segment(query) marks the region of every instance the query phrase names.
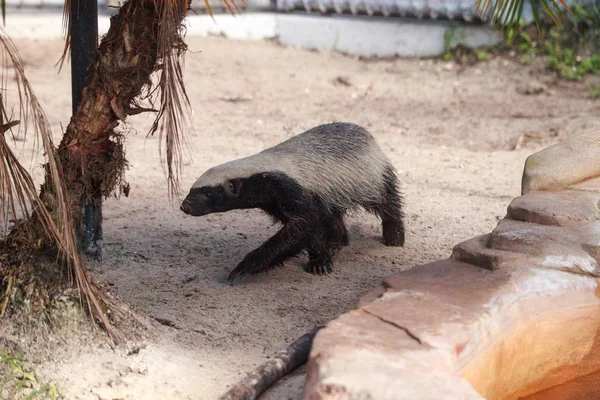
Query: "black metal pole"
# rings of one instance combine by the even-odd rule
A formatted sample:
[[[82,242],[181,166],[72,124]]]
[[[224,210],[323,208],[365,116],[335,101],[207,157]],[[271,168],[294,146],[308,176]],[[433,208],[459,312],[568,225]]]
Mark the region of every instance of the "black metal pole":
[[[71,0],[71,51],[72,111],[74,116],[82,99],[82,92],[88,81],[88,70],[91,64],[95,60],[98,40],[98,0]],[[94,194],[94,198],[89,203],[85,204],[82,212],[83,224],[79,229],[79,247],[89,258],[101,259],[102,219],[102,199],[100,194]]]

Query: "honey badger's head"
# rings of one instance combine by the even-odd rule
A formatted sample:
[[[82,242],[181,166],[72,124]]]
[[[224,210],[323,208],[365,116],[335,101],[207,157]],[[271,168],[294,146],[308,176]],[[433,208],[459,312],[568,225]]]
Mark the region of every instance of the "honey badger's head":
[[[274,181],[278,181],[278,176],[269,172],[268,165],[275,163],[271,156],[263,154],[259,156],[253,156],[235,160],[210,168],[198,178],[183,201],[180,208],[184,213],[194,216],[201,216],[213,213],[224,212],[236,209],[243,209],[264,207],[272,198]]]
[[[194,216],[201,216],[213,213],[224,212],[243,207],[244,198],[240,196],[242,189],[242,179],[232,179],[226,181],[221,184],[208,186],[192,187],[186,197],[183,201],[180,208],[185,213]]]

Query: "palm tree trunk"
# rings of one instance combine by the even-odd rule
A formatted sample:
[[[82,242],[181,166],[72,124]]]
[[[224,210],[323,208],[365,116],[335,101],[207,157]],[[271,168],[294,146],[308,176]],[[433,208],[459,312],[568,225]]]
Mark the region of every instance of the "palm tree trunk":
[[[95,62],[90,66],[87,84],[81,93],[81,100],[67,128],[59,147],[58,152],[71,202],[75,225],[79,228],[80,242],[85,245],[101,237],[99,215],[89,211],[100,204],[102,198],[111,195],[123,182],[123,173],[127,166],[122,140],[122,134],[116,130],[118,123],[127,116],[140,112],[135,101],[142,93],[142,89],[151,87],[151,75],[157,69],[160,11],[155,0],[132,0],[125,3],[111,19],[110,29],[99,46]],[[81,81],[82,76],[73,76],[73,87]],[[72,31],[73,43],[78,32]],[[79,69],[86,60],[79,60]],[[85,226],[91,227],[90,232],[86,232]],[[86,214],[92,217],[86,221]],[[81,212],[87,207],[87,212]]]
[[[159,94],[161,103],[159,117],[164,115],[167,120],[167,159],[173,160],[173,135],[180,134],[178,115],[185,100],[176,96],[185,96],[181,78],[180,55],[187,49],[181,37],[180,27],[187,10],[188,0],[129,0],[122,5],[118,13],[111,18],[111,26],[98,48],[95,58],[88,70],[88,77],[78,105],[75,97],[74,106],[75,111],[53,158],[50,150],[46,151],[62,172],[62,187],[66,193],[66,202],[54,191],[56,173],[47,173],[39,198],[51,214],[64,208],[58,206],[66,203],[70,217],[68,226],[78,228],[80,243],[86,244],[87,238],[98,238],[102,231],[92,229],[90,236],[86,236],[86,205],[93,207],[102,197],[106,197],[121,189],[127,195],[128,185],[124,184],[123,175],[127,165],[124,152],[122,133],[117,130],[120,121],[131,115],[150,110],[139,106],[139,102]],[[56,285],[56,278],[62,276],[61,269],[56,269],[56,277],[52,277],[30,258],[20,257],[31,253],[31,249],[44,250],[58,244],[48,233],[47,225],[35,210],[30,217],[15,224],[3,246],[10,251],[6,264],[12,265],[23,274],[26,269],[38,275],[37,281],[46,283],[49,288]],[[117,334],[105,312],[115,304],[93,280],[77,260],[74,274],[82,297],[86,299],[91,313],[117,339]],[[92,213],[91,226],[100,227],[99,214]],[[73,68],[81,68],[87,60],[75,58]],[[74,90],[84,80],[75,73],[73,79]],[[159,83],[153,84],[151,77],[155,71],[160,73]],[[73,36],[81,36],[76,23],[71,26]],[[70,257],[79,260],[78,256],[69,250]],[[160,125],[155,122],[154,131]]]
[[[121,182],[126,163],[121,134],[115,130],[119,120],[126,117],[135,98],[140,95],[142,88],[149,83],[157,60],[157,12],[152,1],[131,1],[124,4],[117,15],[112,17],[109,31],[96,52],[78,52],[78,47],[93,38],[95,43],[98,30],[80,24],[86,15],[93,15],[85,1],[71,7],[78,8],[80,18],[74,17],[71,32],[73,51],[73,107],[75,111],[58,148],[58,153],[71,203],[71,209],[80,245],[86,251],[101,237],[100,223],[101,197],[110,195]],[[91,57],[95,58],[86,75],[81,73],[86,70]],[[82,83],[87,80],[85,88]]]

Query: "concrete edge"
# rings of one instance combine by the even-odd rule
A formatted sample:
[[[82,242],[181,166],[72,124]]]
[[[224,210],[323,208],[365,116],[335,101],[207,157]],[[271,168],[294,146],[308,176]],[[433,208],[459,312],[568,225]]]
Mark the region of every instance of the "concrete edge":
[[[391,57],[395,56],[416,57],[426,57],[442,55],[447,44],[451,47],[462,45],[471,47],[492,46],[501,42],[502,38],[497,32],[488,27],[448,21],[428,21],[411,19],[356,16],[326,16],[265,12],[249,12],[233,16],[226,14],[215,14],[214,19],[207,15],[192,15],[186,18],[187,35],[204,37],[214,35],[240,40],[260,40],[277,38],[284,45],[323,51],[336,51],[352,55],[371,57]],[[22,10],[10,13],[4,28],[5,32],[14,39],[63,39],[62,14],[59,10],[39,12]],[[99,16],[99,35],[105,34],[110,26],[110,17],[104,14]]]

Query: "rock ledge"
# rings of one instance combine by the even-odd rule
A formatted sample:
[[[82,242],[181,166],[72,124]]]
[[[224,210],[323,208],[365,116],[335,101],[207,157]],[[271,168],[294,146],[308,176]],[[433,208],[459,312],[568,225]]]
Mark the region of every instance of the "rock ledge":
[[[451,257],[387,277],[381,285],[361,298],[356,309],[330,322],[315,338],[308,365],[304,399],[433,399],[564,399],[576,393],[581,398],[593,398],[600,388],[600,290],[597,278],[600,274],[600,133],[596,131],[550,147],[527,158],[523,176],[523,195],[511,201],[505,217],[490,234],[474,238],[455,246]]]

